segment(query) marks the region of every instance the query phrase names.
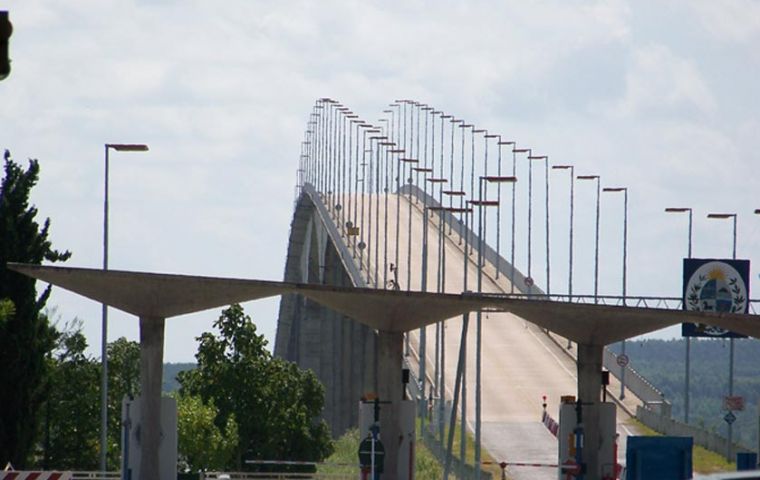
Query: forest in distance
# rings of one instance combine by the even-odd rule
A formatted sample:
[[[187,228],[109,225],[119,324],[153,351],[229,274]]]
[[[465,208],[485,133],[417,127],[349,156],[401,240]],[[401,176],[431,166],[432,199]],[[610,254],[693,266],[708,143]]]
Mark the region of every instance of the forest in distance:
[[[689,423],[709,431],[717,432],[723,436],[727,436],[727,425],[724,418],[727,412],[723,407],[723,398],[728,395],[730,344],[729,339],[709,339],[693,338],[691,342],[690,369],[690,406]],[[630,366],[642,375],[661,391],[672,405],[672,418],[684,422],[686,338],[668,340],[652,339],[632,340],[626,341],[626,353],[630,359]],[[734,441],[754,450],[758,444],[758,402],[760,398],[760,340],[744,338],[735,340],[734,375],[734,396],[744,396],[745,411],[735,411],[736,419],[733,428]],[[609,346],[618,355],[621,350],[621,342]]]

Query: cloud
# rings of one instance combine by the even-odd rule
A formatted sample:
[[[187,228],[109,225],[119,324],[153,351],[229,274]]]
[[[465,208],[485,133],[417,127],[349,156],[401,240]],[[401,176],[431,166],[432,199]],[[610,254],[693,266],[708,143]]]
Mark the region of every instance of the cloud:
[[[707,0],[699,0],[690,3],[696,11],[703,27],[717,39],[721,41],[736,44],[744,44],[752,41],[756,42],[760,36],[760,3],[753,0],[722,0],[718,2]]]
[[[643,118],[653,115],[689,115],[712,112],[716,107],[716,102],[712,93],[693,62],[677,56],[668,48],[662,45],[651,45],[635,49],[626,80],[626,94],[615,107],[616,114],[626,116],[636,116]]]

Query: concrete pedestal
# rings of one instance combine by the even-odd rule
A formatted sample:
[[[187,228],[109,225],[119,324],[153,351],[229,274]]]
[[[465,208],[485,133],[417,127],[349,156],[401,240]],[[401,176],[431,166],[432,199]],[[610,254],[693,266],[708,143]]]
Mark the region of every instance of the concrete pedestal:
[[[600,426],[599,407],[601,399],[601,377],[603,357],[603,346],[594,344],[582,344],[578,344],[577,368],[578,396],[583,405],[583,422],[585,433],[583,453],[583,460],[587,467],[587,473],[584,480],[601,480],[601,461],[599,453],[601,441],[600,434]]]
[[[143,427],[140,436],[140,477],[146,479],[171,480],[160,477],[160,459],[159,455],[161,412],[161,396],[162,380],[164,333],[165,319],[157,317],[140,317],[140,374],[141,390],[140,421]]]
[[[383,406],[390,409],[390,421],[387,426],[383,426],[382,436],[385,447],[385,472],[382,480],[397,480],[398,462],[399,453],[403,439],[403,435],[399,423],[402,414],[401,409],[401,401],[403,397],[402,370],[403,333],[391,333],[380,331],[378,335],[378,393],[381,401],[391,401],[391,405]]]

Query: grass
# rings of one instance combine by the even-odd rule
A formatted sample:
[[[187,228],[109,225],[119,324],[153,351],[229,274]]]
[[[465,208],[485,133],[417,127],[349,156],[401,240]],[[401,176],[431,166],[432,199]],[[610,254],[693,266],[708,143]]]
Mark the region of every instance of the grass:
[[[358,429],[352,429],[334,442],[335,452],[324,462],[331,465],[319,465],[318,470],[319,474],[341,475],[345,474],[347,479],[351,475],[356,475],[356,466],[358,462],[357,452],[360,439]],[[420,480],[439,480],[443,475],[443,466],[435,457],[425,445],[418,432],[415,455],[415,479]],[[474,440],[471,434],[467,431],[467,441],[465,458],[471,466],[474,461]],[[484,470],[490,472],[494,480],[501,480],[501,469],[496,465],[484,465]],[[460,427],[458,423],[455,432],[454,447],[455,457],[459,458],[460,446]],[[487,462],[494,462],[486,450],[482,450],[482,461]],[[419,418],[416,431],[420,432]],[[455,476],[458,472],[452,472]]]
[[[694,471],[701,474],[706,474],[736,470],[736,463],[727,461],[724,456],[700,446],[694,445],[692,452],[692,462]],[[628,423],[632,425],[645,436],[660,436],[661,434],[652,429],[635,419],[631,419]]]
[[[357,473],[358,458],[357,453],[360,441],[358,429],[351,429],[334,442],[335,451],[325,462],[329,465],[320,465],[317,473],[333,475],[346,475],[346,478],[355,478]],[[421,441],[416,444],[415,460],[416,478],[420,480],[437,480],[443,477],[443,468]]]
[[[481,462],[485,463],[482,467],[483,470],[491,473],[492,479],[496,480],[501,479],[501,468],[495,464],[496,460],[493,459],[485,449],[481,449]],[[465,462],[470,465],[474,464],[475,459],[474,436],[467,430],[466,435]],[[455,428],[453,447],[454,457],[458,459],[461,458],[461,424],[457,421]],[[447,441],[449,429],[445,428],[446,436],[443,438]],[[419,419],[418,420],[417,429],[420,430]],[[458,472],[452,472],[454,475]]]

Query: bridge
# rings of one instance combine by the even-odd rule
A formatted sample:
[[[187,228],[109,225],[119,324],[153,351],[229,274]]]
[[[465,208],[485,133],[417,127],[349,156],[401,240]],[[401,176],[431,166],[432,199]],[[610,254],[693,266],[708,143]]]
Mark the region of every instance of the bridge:
[[[374,392],[390,403],[391,417],[397,417],[404,390],[400,380],[404,361],[415,373],[412,383],[424,398],[432,397],[437,411],[435,429],[450,454],[455,430],[444,428],[446,400],[452,401],[450,427],[458,415],[475,433],[475,464],[482,460],[482,444],[500,459],[556,463],[556,443],[540,423],[542,395],[547,395],[548,411],[557,412],[560,395],[574,394],[583,405],[586,436],[582,459],[588,468],[587,479],[601,478],[607,460],[600,458],[599,434],[604,345],[681,322],[702,322],[760,338],[760,328],[749,315],[682,311],[678,299],[598,296],[598,281],[592,295],[574,295],[571,274],[566,292],[551,291],[549,217],[543,218],[545,238],[532,237],[533,181],[549,186],[550,160],[509,140],[410,99],[393,102],[379,126],[363,120],[336,100],[318,99],[310,114],[297,173],[295,207],[283,282],[18,265],[10,268],[123,310],[140,318],[142,414],[141,474],[158,479],[160,372],[165,318],[267,296],[283,295],[274,353],[315,371],[326,387],[326,417],[336,434],[357,423],[357,402],[364,393]],[[516,182],[528,182],[528,238],[517,239]],[[386,478],[394,479],[398,447],[392,439],[387,444]],[[523,271],[516,269],[516,244],[527,242],[527,260]],[[529,161],[528,179],[515,177],[517,158]],[[399,438],[398,424],[384,427],[384,439]],[[546,284],[541,289],[533,277],[535,267],[545,273]],[[549,478],[544,473],[526,472],[519,478]],[[534,246],[540,247],[542,264],[534,263]],[[618,418],[625,419],[627,405],[621,402]],[[577,364],[565,354],[571,344]],[[629,432],[619,426],[622,439]],[[533,173],[534,162],[542,175]]]

